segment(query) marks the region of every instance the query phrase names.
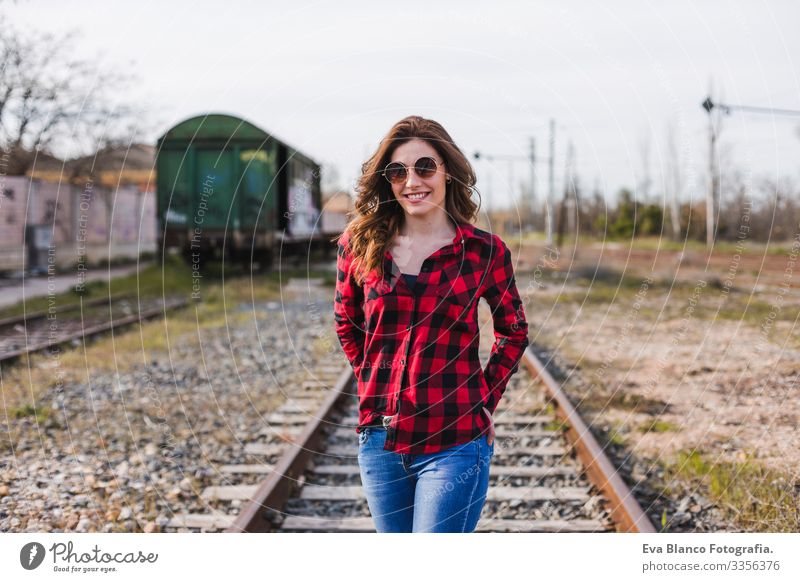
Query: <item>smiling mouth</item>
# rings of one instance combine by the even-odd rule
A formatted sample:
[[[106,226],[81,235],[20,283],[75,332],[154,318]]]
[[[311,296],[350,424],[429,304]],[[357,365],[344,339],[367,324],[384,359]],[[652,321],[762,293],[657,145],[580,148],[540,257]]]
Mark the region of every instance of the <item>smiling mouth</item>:
[[[409,194],[405,195],[405,197],[411,200],[420,200],[426,197],[429,193],[430,192],[426,192],[422,193],[417,193]]]

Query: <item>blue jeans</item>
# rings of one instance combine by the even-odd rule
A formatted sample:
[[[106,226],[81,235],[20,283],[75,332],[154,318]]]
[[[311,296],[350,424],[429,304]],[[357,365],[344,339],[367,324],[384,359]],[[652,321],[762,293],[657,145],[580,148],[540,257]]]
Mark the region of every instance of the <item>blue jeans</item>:
[[[387,430],[379,426],[364,427],[359,434],[358,460],[363,488],[377,532],[472,532],[477,525],[486,497],[489,481],[489,467],[495,444],[489,445],[485,434],[465,444],[457,445],[436,453],[416,455],[398,453],[383,450]]]

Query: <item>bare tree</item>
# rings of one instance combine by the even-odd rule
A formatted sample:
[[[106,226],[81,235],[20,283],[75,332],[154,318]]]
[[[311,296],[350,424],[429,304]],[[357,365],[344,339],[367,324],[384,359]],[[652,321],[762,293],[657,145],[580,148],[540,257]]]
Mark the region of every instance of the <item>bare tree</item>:
[[[58,146],[70,157],[100,152],[130,139],[130,127],[125,124],[133,119],[133,109],[115,104],[111,96],[113,91],[118,93],[129,77],[99,69],[95,63],[70,56],[75,33],[58,36],[47,33],[25,32],[24,36],[5,22],[0,22],[0,56],[2,63],[0,70],[0,145],[9,155],[8,174],[23,175],[30,170],[40,152],[50,153]]]

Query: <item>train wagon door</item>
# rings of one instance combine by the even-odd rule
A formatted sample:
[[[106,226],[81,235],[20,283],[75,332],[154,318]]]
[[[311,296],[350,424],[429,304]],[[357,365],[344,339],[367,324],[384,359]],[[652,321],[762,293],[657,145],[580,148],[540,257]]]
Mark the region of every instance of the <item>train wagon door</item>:
[[[190,202],[192,189],[191,168],[191,161],[185,150],[172,150],[162,149],[158,155],[157,162],[158,200],[159,232],[162,234],[171,227],[177,229],[184,228],[191,228],[190,219]]]
[[[289,179],[288,154],[286,146],[279,144],[277,150],[277,164],[279,173],[277,181],[278,185],[278,231],[288,231],[289,221],[288,189]]]
[[[210,230],[219,231],[224,231],[227,226],[228,235],[232,234],[232,230],[240,229],[240,222],[238,208],[238,201],[234,196],[237,183],[236,174],[236,161],[233,150],[210,150],[198,149],[196,155],[195,187],[192,216],[195,227],[199,227],[207,235]]]
[[[274,141],[261,146],[249,148],[245,147],[240,150],[239,157],[242,175],[241,186],[241,211],[242,229],[249,235],[254,235],[257,227],[258,233],[269,232],[275,229],[276,202],[278,187],[276,180],[277,154]]]

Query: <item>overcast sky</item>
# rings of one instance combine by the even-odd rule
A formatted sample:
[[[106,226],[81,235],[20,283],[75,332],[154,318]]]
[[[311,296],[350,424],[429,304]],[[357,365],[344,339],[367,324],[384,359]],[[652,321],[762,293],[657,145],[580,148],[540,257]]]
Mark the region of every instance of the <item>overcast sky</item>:
[[[568,142],[573,142],[581,184],[612,196],[622,186],[634,187],[642,179],[642,144],[650,139],[650,171],[656,194],[663,177],[667,124],[675,125],[687,172],[696,176],[684,195],[699,198],[707,164],[707,116],[700,106],[712,80],[721,100],[734,104],[800,109],[800,82],[798,75],[800,4],[795,1],[545,2],[348,2],[342,1],[296,2],[78,2],[17,0],[0,8],[19,28],[54,31],[79,30],[77,46],[82,56],[96,56],[105,67],[130,69],[139,82],[126,96],[147,109],[151,128],[146,135],[152,143],[165,129],[187,117],[213,111],[242,116],[339,171],[342,186],[352,186],[363,161],[394,122],[411,113],[439,120],[466,153],[527,156],[530,136],[537,140],[537,195],[547,192],[548,120],[556,120],[556,186],[560,196]],[[735,165],[754,177],[800,176],[800,119],[736,113],[727,119],[722,135]],[[491,206],[519,203],[518,183],[510,184],[508,162],[474,162],[485,204],[491,194]],[[529,166],[522,161],[514,165],[514,182],[530,177]]]

